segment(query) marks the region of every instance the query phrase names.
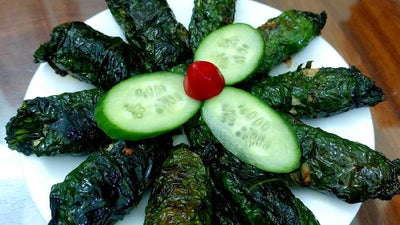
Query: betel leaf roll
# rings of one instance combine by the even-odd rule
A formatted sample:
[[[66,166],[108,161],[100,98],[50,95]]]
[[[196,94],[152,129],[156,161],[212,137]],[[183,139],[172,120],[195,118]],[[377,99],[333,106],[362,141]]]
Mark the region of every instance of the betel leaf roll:
[[[194,50],[198,47],[199,43],[210,33],[215,30],[225,25],[231,24],[234,20],[234,16],[236,7],[235,6],[236,0],[195,0],[192,14],[190,24],[189,22],[190,44],[191,48]]]
[[[319,128],[315,128],[305,124],[298,120],[287,115],[283,115],[295,130],[301,144],[302,154],[302,166],[288,177],[294,184],[308,187],[330,195],[334,195],[343,200],[350,203],[362,202],[369,199],[374,199],[389,200],[394,196],[400,194],[400,159],[390,160],[381,153],[374,150],[363,144],[344,139],[334,134],[326,132]]]
[[[93,89],[70,93],[66,93],[45,97],[37,97],[33,99],[25,100],[15,116],[10,119],[6,126],[6,141],[10,149],[12,149],[27,155],[34,154],[38,156],[46,155],[69,154],[77,155],[84,154],[94,151],[111,143],[111,139],[106,136],[98,127],[94,119],[94,109],[103,92],[97,89]]]
[[[211,224],[211,217],[212,213],[211,204],[211,190],[208,171],[203,164],[199,155],[190,150],[188,146],[182,144],[172,149],[168,157],[163,163],[160,176],[156,178],[154,184],[146,210],[145,221],[144,225],[169,224],[196,224],[201,225]]]
[[[58,224],[87,224],[106,225],[113,224],[120,220],[134,208],[141,199],[144,192],[150,185],[154,179],[159,174],[162,163],[167,156],[169,151],[172,147],[172,140],[171,135],[166,135],[151,139],[134,142],[118,141],[112,144],[109,149],[92,153],[85,161],[67,175],[64,181],[52,186],[50,196],[51,219],[49,224],[53,225]]]
[[[185,27],[180,23],[176,19],[166,0],[105,0],[109,8],[115,19],[120,26],[124,33],[128,42],[132,45],[136,46],[144,51],[144,61],[146,65],[146,69],[150,71],[165,70],[171,67],[189,60],[192,56],[192,52],[189,46],[189,34]]]
[[[219,157],[217,162],[210,165],[210,173],[217,189],[223,190],[226,201],[234,201],[235,209],[236,214],[240,214],[245,224],[284,224],[288,225],[303,224],[311,225],[312,224],[319,224],[312,212],[298,199],[294,195],[286,184],[282,180],[275,178],[275,175],[262,172],[250,165],[240,161],[230,153],[224,152],[223,156]]]
[[[262,100],[276,110],[298,117],[307,117],[311,118],[320,117],[324,117],[340,113],[356,108],[367,106],[373,106],[385,100],[383,92],[370,78],[363,75],[359,70],[354,67],[346,68],[341,67],[337,68],[326,67],[313,69],[300,67],[298,70],[289,72],[276,76],[271,76],[267,78],[250,80],[243,84],[242,88],[248,91]]]
[[[110,37],[92,28],[88,25],[82,22],[69,22],[60,25],[54,28],[51,35],[51,40],[43,44],[35,51],[34,56],[35,62],[48,62],[51,67],[59,74],[63,76],[69,74],[82,81],[92,84],[100,89],[107,90],[119,82],[144,71],[142,55],[141,50],[127,44],[120,37]]]
[[[327,15],[325,12],[318,14],[306,11],[288,10],[276,17],[270,19],[264,24],[257,28],[263,37],[265,42],[265,50],[263,59],[258,70],[259,73],[264,74],[268,73],[274,66],[290,58],[294,54],[298,52],[306,46],[307,46],[312,39],[319,35],[326,23]]]
[[[225,150],[221,144],[214,138],[200,117],[189,122],[185,130],[193,147],[201,154],[204,163],[209,169],[214,191],[214,196],[217,200],[216,204],[218,205],[218,201],[225,201],[225,207],[219,206],[212,210],[215,214],[214,219],[215,224],[288,224],[319,224],[310,210],[298,199],[293,194],[285,183],[276,175],[262,171],[248,164],[242,162],[232,154]]]

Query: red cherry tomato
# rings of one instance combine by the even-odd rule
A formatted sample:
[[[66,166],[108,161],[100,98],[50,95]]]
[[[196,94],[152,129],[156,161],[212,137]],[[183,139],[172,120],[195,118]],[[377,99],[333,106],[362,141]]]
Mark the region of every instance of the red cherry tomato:
[[[187,95],[194,99],[199,100],[205,100],[213,97],[219,94],[223,89],[225,84],[225,80],[223,76],[217,67],[213,64],[209,62],[205,61],[196,61],[189,65],[186,75],[184,79],[184,89]]]

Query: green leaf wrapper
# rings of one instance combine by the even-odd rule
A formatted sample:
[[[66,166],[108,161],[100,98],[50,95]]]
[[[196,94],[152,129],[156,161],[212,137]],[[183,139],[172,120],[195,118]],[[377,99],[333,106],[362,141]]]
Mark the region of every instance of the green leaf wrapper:
[[[299,118],[304,117],[312,118],[321,117],[325,117],[341,113],[356,108],[373,106],[385,100],[384,94],[381,88],[377,87],[373,81],[368,77],[364,76],[359,70],[354,67],[346,68],[341,67],[335,68],[326,67],[317,69],[301,68],[293,72],[289,72],[276,76],[272,76],[262,79],[253,79],[246,82],[240,87],[258,97],[274,109],[284,113],[288,113]]]
[[[325,12],[318,14],[306,11],[288,10],[276,17],[270,19],[264,24],[257,28],[263,37],[265,42],[265,52],[260,66],[258,72],[262,74],[266,74],[276,65],[283,62],[288,59],[294,54],[298,52],[306,46],[307,46],[312,39],[319,35],[326,23],[327,15]]]
[[[94,109],[103,92],[97,89],[92,89],[71,93],[67,93],[46,97],[39,97],[24,101],[22,105],[18,110],[16,115],[10,119],[6,126],[6,141],[10,149],[12,149],[27,155],[35,154],[35,156],[65,154],[80,155],[95,151],[111,143],[111,139],[106,136],[98,127],[94,119]]]
[[[365,145],[345,139],[317,128],[306,125],[300,121],[289,116],[283,115],[296,132],[301,144],[302,152],[302,167],[292,173],[288,178],[294,182],[294,185],[299,185],[308,187],[330,195],[334,195],[343,200],[350,203],[362,202],[371,199],[389,200],[396,195],[400,194],[400,159],[390,160],[381,153],[374,150]]]
[[[167,156],[172,146],[172,140],[171,135],[167,135],[136,142],[131,142],[119,141],[112,144],[111,149],[92,153],[86,160],[75,169],[68,174],[63,182],[53,185],[50,195],[50,205],[52,218],[49,224],[53,225],[58,224],[94,224],[98,225],[107,224],[113,224],[124,217],[127,214],[138,204],[145,190],[159,173],[163,162]]]
[[[236,0],[215,0],[211,1],[207,0],[194,0],[194,7],[189,26],[190,38],[190,45],[193,50],[197,48],[199,44],[208,34],[217,29],[223,26],[233,23],[234,19],[235,9]]]
[[[144,1],[134,0],[106,0],[108,7],[125,34],[127,40],[130,45],[136,46],[144,52],[144,61],[148,72],[152,71],[165,70],[176,65],[187,61],[192,58],[192,52],[189,46],[189,34],[185,27],[180,23],[176,19],[166,0],[148,0]]]
[[[210,166],[210,171],[216,188],[222,191],[226,201],[232,201],[234,206],[234,211],[241,215],[243,222],[240,224],[285,224],[289,225],[300,224],[319,224],[313,214],[300,200],[296,198],[286,184],[273,174],[265,173],[251,166],[240,161],[231,154],[221,149],[217,149],[213,154],[212,158],[219,154],[218,159],[213,161]]]
[[[202,162],[200,156],[190,150],[184,145],[180,145],[172,150],[169,156],[163,163],[160,176],[155,180],[154,185],[146,210],[145,225],[164,224],[211,224],[211,217],[212,213],[211,204],[211,189],[208,171]]]
[[[68,74],[82,81],[92,84],[100,89],[107,90],[119,82],[144,71],[144,63],[141,50],[135,46],[129,45],[118,37],[110,37],[92,28],[88,25],[82,22],[68,22],[60,25],[54,28],[51,36],[51,40],[41,45],[34,53],[35,62],[48,62],[51,67],[59,74],[64,76]]]

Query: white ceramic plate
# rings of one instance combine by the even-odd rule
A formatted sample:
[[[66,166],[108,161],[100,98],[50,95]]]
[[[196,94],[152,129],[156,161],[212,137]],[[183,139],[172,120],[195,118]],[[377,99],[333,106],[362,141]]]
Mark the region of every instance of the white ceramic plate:
[[[29,157],[21,156],[22,165],[26,180],[33,199],[45,219],[50,221],[49,196],[50,188],[54,184],[62,181],[66,175],[84,160],[83,158],[61,156],[57,157]],[[351,140],[360,142],[374,148],[374,136],[371,116],[368,108],[361,108],[329,118],[305,121],[311,125],[318,126],[329,132],[334,133]],[[293,190],[295,195],[301,199],[313,212],[322,225],[347,225],[353,220],[361,204],[348,204],[335,198],[331,197],[303,188]],[[34,75],[26,94],[26,100],[38,96],[44,96],[87,89],[93,87],[68,76],[64,77],[55,74],[48,64],[44,63],[38,69]],[[305,49],[293,57],[292,64],[290,68],[284,63],[273,70],[270,74],[277,74],[296,69],[299,64],[303,64],[310,60],[313,60],[313,67],[329,66],[333,67],[348,66],[344,60],[329,43],[318,37],[311,42]],[[237,0],[236,21],[247,23],[256,27],[264,23],[268,18],[280,15],[279,11],[263,4],[248,0]],[[123,37],[121,30],[107,9],[91,18],[86,22],[94,28],[108,35]],[[186,0],[169,0],[170,5],[179,21],[186,26],[189,24],[193,3]],[[118,224],[142,225],[144,218],[144,210],[148,194],[137,207]]]

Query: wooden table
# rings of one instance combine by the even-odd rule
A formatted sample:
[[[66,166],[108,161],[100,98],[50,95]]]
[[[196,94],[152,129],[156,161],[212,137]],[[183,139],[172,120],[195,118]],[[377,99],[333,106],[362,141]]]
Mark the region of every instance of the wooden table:
[[[384,91],[387,97],[386,101],[371,109],[375,128],[376,150],[382,152],[390,159],[400,157],[400,37],[400,1],[396,0],[375,1],[369,0],[278,0],[261,0],[259,1],[281,10],[296,9],[318,12],[325,10],[328,15],[328,20],[321,36],[333,45],[349,64],[357,67],[365,74],[371,77]],[[16,108],[20,106],[26,89],[32,76],[38,65],[32,62],[32,54],[40,44],[48,40],[52,28],[60,23],[75,20],[85,20],[100,11],[106,9],[106,3],[102,0],[39,0],[35,1],[19,0],[8,1],[0,0],[1,5],[0,12],[0,100],[1,110],[0,124],[3,128],[6,120],[15,113]],[[370,200],[363,204],[353,223],[364,225],[393,225],[400,224],[400,195],[390,201]],[[5,136],[2,132],[0,136]]]

